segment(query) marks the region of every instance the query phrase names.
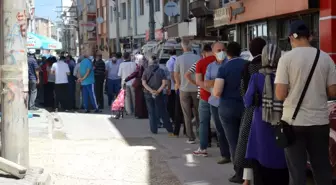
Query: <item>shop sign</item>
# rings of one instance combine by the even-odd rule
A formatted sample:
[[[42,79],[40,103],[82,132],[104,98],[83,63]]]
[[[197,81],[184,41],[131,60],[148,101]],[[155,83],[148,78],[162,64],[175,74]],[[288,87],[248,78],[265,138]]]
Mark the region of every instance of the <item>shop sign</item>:
[[[219,9],[216,9],[214,12],[214,27],[218,27],[229,24],[235,19],[238,17],[236,16],[245,12],[245,8],[243,2],[239,3],[238,7],[233,7],[232,5],[228,7],[224,7]]]
[[[50,49],[56,49],[58,47],[54,44],[49,44],[48,47]]]
[[[162,40],[164,36],[163,31],[162,33],[162,29],[158,29],[156,30],[155,31],[155,39],[158,40]],[[146,31],[146,36],[145,38],[148,42],[149,38],[149,30]]]

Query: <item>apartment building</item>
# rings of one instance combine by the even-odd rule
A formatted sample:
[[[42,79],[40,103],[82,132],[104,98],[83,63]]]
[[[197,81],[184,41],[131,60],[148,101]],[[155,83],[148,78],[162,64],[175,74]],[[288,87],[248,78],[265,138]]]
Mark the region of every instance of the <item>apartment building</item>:
[[[91,53],[89,54],[93,55],[96,51],[98,49],[97,42],[97,27],[96,20],[97,16],[96,13],[97,11],[96,0],[77,0],[77,8],[78,14],[77,19],[79,27],[78,29],[79,33],[79,50],[88,49]]]
[[[51,29],[53,24],[50,20],[45,18],[39,17],[35,17],[35,33],[41,35],[51,38],[52,34],[52,29]]]
[[[109,58],[110,54],[109,53],[109,46],[108,21],[109,23],[108,16],[109,12],[108,11],[108,0],[96,0],[97,6],[97,19],[96,21],[98,33],[97,31],[97,50],[99,50],[99,51],[105,59]]]
[[[109,24],[108,22],[110,44],[112,53],[118,51],[117,47],[119,47],[121,51],[130,51],[134,48],[138,48],[145,43],[148,38],[149,28],[148,24],[149,20],[149,7],[148,0],[114,0],[114,5],[109,6]],[[163,35],[162,29],[164,25],[163,22],[163,5],[162,0],[154,0],[154,13],[156,32],[156,39],[159,40],[163,39]],[[117,46],[116,38],[118,37],[119,32],[120,43],[121,44]],[[119,31],[116,30],[119,28]]]

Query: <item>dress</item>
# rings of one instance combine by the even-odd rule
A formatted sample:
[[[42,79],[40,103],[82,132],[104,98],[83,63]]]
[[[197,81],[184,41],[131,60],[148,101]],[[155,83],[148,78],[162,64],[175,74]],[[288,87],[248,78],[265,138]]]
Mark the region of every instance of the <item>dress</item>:
[[[245,160],[246,150],[249,135],[250,131],[253,114],[253,112],[255,108],[255,106],[250,106],[252,107],[245,108],[242,119],[241,120],[238,143],[237,145],[235,157],[234,165],[241,168],[245,168],[247,165],[247,161]],[[241,94],[243,98],[245,95],[251,75],[258,72],[261,67],[261,56],[259,56],[254,58],[251,62],[246,65],[243,72],[241,82]]]
[[[140,84],[138,87],[134,88],[135,94],[135,117],[142,119],[147,119],[148,117],[148,113],[144,96],[143,87],[141,83]],[[138,78],[141,82],[141,78],[145,69],[144,68],[142,65],[138,65],[135,71],[125,79],[126,82],[133,79],[134,78]]]
[[[255,161],[259,164],[253,166],[253,170],[258,172],[257,176],[254,177],[262,182],[262,183],[257,184],[266,185],[272,184],[276,185],[280,183],[284,185],[288,184],[288,174],[285,156],[283,149],[277,146],[275,138],[275,131],[273,126],[269,123],[262,121],[262,107],[260,106],[255,108],[249,137],[248,141],[246,154],[246,158],[252,161]],[[245,106],[247,107],[251,106],[253,101],[253,97],[257,94],[259,95],[260,104],[261,106],[261,95],[263,90],[265,79],[264,75],[259,73],[255,73],[251,78],[250,84],[244,98]],[[274,83],[274,75],[272,80]],[[256,170],[256,166],[258,166]]]

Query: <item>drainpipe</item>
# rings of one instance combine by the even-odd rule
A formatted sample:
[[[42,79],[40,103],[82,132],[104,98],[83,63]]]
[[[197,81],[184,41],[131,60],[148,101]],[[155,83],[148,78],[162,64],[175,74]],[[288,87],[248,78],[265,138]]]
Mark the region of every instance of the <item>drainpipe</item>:
[[[135,41],[134,37],[137,36],[137,1],[133,1],[132,6],[133,14],[132,19],[133,17],[133,34],[132,32],[133,36],[133,43],[134,45]],[[132,47],[133,49],[133,46]]]

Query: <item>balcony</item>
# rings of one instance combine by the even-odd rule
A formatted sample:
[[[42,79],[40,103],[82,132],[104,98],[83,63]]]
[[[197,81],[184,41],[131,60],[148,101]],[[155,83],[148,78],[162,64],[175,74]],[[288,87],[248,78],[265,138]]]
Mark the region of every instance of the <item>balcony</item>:
[[[191,2],[189,5],[190,12],[196,17],[198,18],[203,17],[205,17],[212,16],[214,11],[213,10],[208,8],[207,5],[207,1],[205,0],[199,0],[197,1]]]

